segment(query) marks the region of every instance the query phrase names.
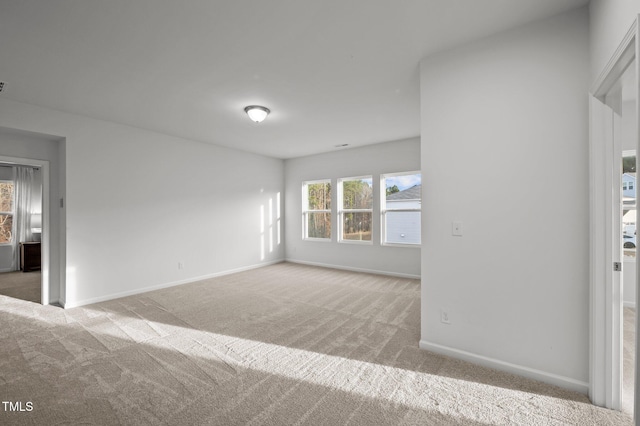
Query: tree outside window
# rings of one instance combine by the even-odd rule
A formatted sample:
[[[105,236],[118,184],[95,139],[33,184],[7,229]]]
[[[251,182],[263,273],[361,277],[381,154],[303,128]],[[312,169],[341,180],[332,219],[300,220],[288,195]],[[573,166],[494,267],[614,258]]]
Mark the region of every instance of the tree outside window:
[[[331,239],[331,184],[329,180],[305,182],[303,182],[303,239]]]
[[[371,241],[372,237],[373,188],[371,175],[366,177],[340,179],[339,183],[341,196],[340,197],[341,204],[340,208],[341,232],[340,239],[343,241]]]
[[[14,198],[14,183],[10,181],[0,181],[0,244],[8,244],[12,243],[13,237]]]

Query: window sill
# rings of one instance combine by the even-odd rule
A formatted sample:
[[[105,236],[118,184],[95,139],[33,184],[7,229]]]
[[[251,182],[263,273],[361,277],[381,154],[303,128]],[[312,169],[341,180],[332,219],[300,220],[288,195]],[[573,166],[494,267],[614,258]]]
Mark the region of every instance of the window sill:
[[[369,240],[340,240],[337,242],[344,244],[363,245],[373,245],[373,242]]]
[[[381,245],[385,247],[395,247],[412,248],[416,248],[420,249],[421,248],[421,244],[412,244],[394,243],[382,243]]]
[[[332,240],[328,238],[304,238],[302,239],[303,241],[314,242],[328,243],[332,242]]]

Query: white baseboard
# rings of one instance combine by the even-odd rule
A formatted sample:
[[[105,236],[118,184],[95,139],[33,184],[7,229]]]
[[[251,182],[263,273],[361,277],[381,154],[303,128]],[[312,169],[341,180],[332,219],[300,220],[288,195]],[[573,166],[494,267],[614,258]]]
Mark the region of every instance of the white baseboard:
[[[148,292],[190,283],[212,278],[259,268],[283,262],[283,260],[277,260],[275,261],[267,262],[219,272],[191,278],[142,288],[103,296],[77,301],[60,301],[61,306],[66,309],[107,301],[120,298]]]
[[[578,392],[588,395],[589,389],[589,383],[566,377],[510,363],[464,351],[421,340],[419,344],[420,348],[426,350],[483,366],[510,373]]]
[[[339,265],[319,263],[320,262],[311,262],[287,258],[285,261],[287,262],[306,265],[323,267],[328,268],[344,270],[382,275],[413,279],[419,279],[422,277],[419,275],[407,274],[397,272],[393,272],[377,270],[360,268],[351,267]]]

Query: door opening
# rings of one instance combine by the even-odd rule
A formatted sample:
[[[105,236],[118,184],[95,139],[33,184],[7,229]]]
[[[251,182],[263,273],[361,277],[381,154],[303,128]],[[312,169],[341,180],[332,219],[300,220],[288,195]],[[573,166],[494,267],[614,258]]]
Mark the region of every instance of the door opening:
[[[37,167],[6,163],[0,163],[0,294],[14,298],[42,304],[41,252],[42,232],[43,188],[42,169]]]
[[[621,77],[621,109],[619,115],[615,114],[615,119],[620,121],[619,125],[614,125],[614,131],[618,131],[622,149],[620,186],[622,197],[620,208],[621,220],[622,254],[621,288],[623,311],[621,324],[622,342],[622,364],[621,368],[622,380],[621,410],[630,414],[634,413],[635,358],[636,323],[637,308],[636,304],[637,260],[637,232],[636,228],[637,210],[637,181],[636,116],[635,64],[633,62]]]
[[[40,204],[40,217],[30,215],[32,213],[37,216],[37,211],[29,212],[29,222],[34,225],[40,223],[39,236],[32,237],[40,240],[40,303],[44,305],[50,304],[50,273],[51,269],[50,260],[50,243],[51,239],[50,216],[50,166],[49,161],[4,156],[0,156],[0,164],[14,166],[25,166],[33,169],[37,168],[41,177]],[[29,225],[31,232],[38,231],[37,227]],[[15,250],[20,250],[19,245],[16,245]],[[20,260],[20,253],[17,253],[18,261]],[[21,279],[30,278],[22,275]]]
[[[637,342],[635,338],[633,323],[637,326],[636,303],[637,275],[635,271],[635,225],[637,221],[635,173],[637,169],[636,153],[639,145],[638,130],[637,40],[638,26],[636,21],[629,30],[618,49],[592,89],[590,103],[590,151],[591,233],[590,244],[591,310],[590,397],[595,404],[628,412],[634,411],[638,368],[634,358]]]

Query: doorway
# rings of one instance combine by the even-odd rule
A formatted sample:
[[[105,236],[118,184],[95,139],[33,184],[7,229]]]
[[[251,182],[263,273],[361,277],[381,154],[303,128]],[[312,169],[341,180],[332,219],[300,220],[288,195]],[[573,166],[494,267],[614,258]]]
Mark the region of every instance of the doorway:
[[[591,226],[590,260],[591,270],[591,364],[590,397],[595,404],[630,413],[634,412],[637,367],[635,357],[636,347],[635,330],[637,326],[636,303],[637,285],[635,239],[635,225],[637,221],[635,173],[637,168],[638,132],[638,77],[636,55],[637,21],[628,32],[614,56],[594,85],[590,102],[590,178],[591,204],[590,208]]]
[[[621,210],[622,214],[622,287],[623,318],[621,324],[623,345],[622,354],[622,379],[621,410],[633,416],[634,408],[635,363],[636,317],[637,309],[636,305],[637,243],[636,219],[637,215],[636,149],[622,151],[622,174],[621,178],[622,196]],[[625,107],[623,107],[622,121],[634,125],[633,114],[625,114]],[[635,99],[630,101],[628,111],[633,111],[635,107]],[[624,125],[623,128],[623,148],[629,141],[624,138]]]
[[[635,377],[636,304],[637,260],[637,233],[636,229],[637,211],[637,125],[638,121],[636,109],[637,99],[636,64],[634,60],[624,72],[614,90],[619,93],[618,111],[614,111],[614,139],[620,139],[613,145],[622,151],[619,160],[621,173],[620,177],[621,199],[620,203],[622,248],[621,257],[622,263],[621,280],[622,320],[620,324],[622,337],[621,370],[622,379],[621,410],[632,415],[634,411]]]
[[[43,191],[42,168],[27,165],[8,163],[0,163],[0,294],[14,298],[42,304],[41,254],[42,232]]]

